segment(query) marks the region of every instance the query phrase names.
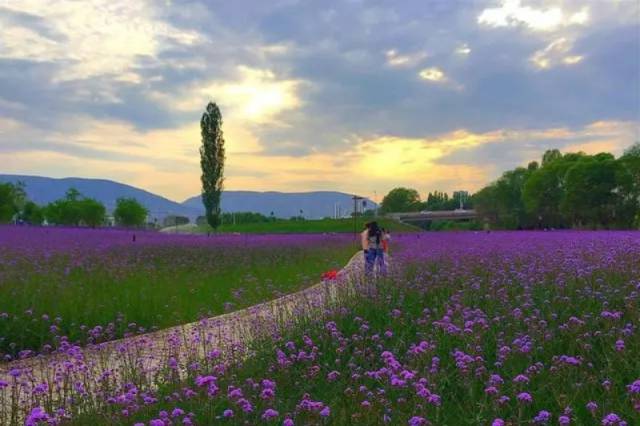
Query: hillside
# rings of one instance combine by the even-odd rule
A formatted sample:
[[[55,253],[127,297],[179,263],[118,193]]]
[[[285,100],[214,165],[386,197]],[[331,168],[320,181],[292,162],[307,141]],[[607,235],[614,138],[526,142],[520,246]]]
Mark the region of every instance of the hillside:
[[[63,197],[69,188],[74,187],[84,195],[98,200],[105,204],[109,212],[115,208],[116,200],[120,197],[134,197],[149,210],[152,217],[161,219],[170,214],[178,214],[194,218],[200,214],[199,210],[189,207],[139,188],[105,179],[65,178],[60,179],[46,177],[19,175],[0,175],[0,182],[23,182],[26,186],[26,191],[30,199],[39,204],[45,204]]]
[[[152,217],[162,220],[165,216],[175,214],[189,217],[193,222],[196,217],[204,214],[202,203],[199,195],[180,203],[130,185],[103,179],[71,178],[54,178],[35,176],[0,174],[0,182],[25,182],[28,197],[38,204],[45,204],[63,197],[69,188],[74,187],[84,195],[98,200],[105,204],[108,210],[112,212],[118,197],[134,197],[149,210]],[[297,193],[239,191],[225,191],[222,196],[222,210],[226,212],[236,212],[247,211],[258,212],[268,216],[272,212],[276,217],[285,218],[302,214],[305,218],[314,219],[334,216],[334,206],[340,207],[341,215],[349,215],[353,209],[351,195],[339,192],[322,191]],[[367,199],[367,208],[373,208],[376,204]]]
[[[302,214],[305,218],[316,219],[334,216],[334,206],[340,207],[341,216],[348,215],[353,211],[352,195],[340,192],[328,191],[318,191],[297,193],[238,191],[225,191],[222,195],[222,210],[228,212],[236,212],[245,211],[258,212],[268,216],[273,212],[276,217],[288,218]],[[201,208],[200,195],[184,200],[183,205],[193,208]],[[366,198],[366,208],[374,208],[377,204]],[[360,211],[363,205],[358,205]]]

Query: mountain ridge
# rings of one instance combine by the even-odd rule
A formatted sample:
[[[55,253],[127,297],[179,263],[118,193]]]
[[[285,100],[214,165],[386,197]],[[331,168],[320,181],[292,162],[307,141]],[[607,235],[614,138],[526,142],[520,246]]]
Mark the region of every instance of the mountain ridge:
[[[105,204],[108,211],[113,211],[118,197],[134,197],[149,209],[151,217],[160,220],[169,215],[175,214],[189,217],[192,221],[205,213],[199,194],[188,198],[181,203],[138,187],[108,179],[75,177],[55,178],[33,175],[0,174],[0,182],[9,182],[14,183],[21,181],[25,183],[25,189],[30,199],[39,204],[46,204],[62,197],[71,186],[77,189],[84,195],[96,199]],[[340,216],[348,216],[353,210],[352,195],[337,191],[318,191],[296,192],[236,190],[238,191],[223,191],[221,203],[223,212],[253,211],[269,216],[273,211],[275,217],[286,218],[302,214],[306,218],[313,219],[325,217],[333,217],[338,208]],[[366,198],[366,208],[374,208],[377,204]]]

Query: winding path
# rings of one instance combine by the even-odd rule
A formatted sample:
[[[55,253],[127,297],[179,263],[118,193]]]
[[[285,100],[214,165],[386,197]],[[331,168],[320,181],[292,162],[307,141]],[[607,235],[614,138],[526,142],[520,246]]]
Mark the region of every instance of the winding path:
[[[26,417],[32,407],[62,408],[72,413],[100,403],[101,398],[121,390],[126,383],[134,382],[142,389],[151,389],[168,374],[185,375],[189,364],[207,362],[219,357],[231,360],[251,356],[248,343],[260,338],[276,335],[289,324],[320,315],[327,307],[336,305],[344,298],[350,297],[362,282],[364,263],[362,253],[356,253],[339,273],[336,280],[323,282],[294,293],[238,311],[146,334],[84,347],[69,345],[58,353],[11,362],[0,366],[0,386],[3,380],[7,385],[0,388],[0,424],[17,424]]]

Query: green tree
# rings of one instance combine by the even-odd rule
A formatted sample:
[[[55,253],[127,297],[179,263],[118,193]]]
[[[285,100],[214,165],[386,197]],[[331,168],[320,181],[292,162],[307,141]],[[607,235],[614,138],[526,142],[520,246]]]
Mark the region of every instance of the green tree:
[[[550,164],[550,163],[562,158],[562,156],[561,152],[557,149],[551,149],[553,150],[548,150],[543,154],[542,161],[542,166],[544,166]]]
[[[41,225],[44,220],[44,209],[42,208],[32,201],[27,201],[22,211],[21,215],[21,219],[27,223],[33,225]]]
[[[11,183],[0,183],[0,223],[6,223],[11,222],[14,216],[18,211],[15,201],[15,186]]]
[[[84,198],[84,199],[75,201],[79,206],[81,218],[81,222],[85,225],[94,228],[103,225],[106,220],[106,207],[100,202],[91,198]]]
[[[79,226],[82,220],[82,212],[79,200],[81,196],[80,192],[74,188],[71,188],[65,192],[65,197],[48,204],[45,208],[45,216],[48,222],[56,225]]]
[[[618,161],[621,166],[618,173],[619,190],[621,195],[619,202],[620,203],[617,209],[617,217],[621,219],[621,226],[626,227],[633,227],[640,228],[640,142],[636,142],[624,152],[623,156],[620,157]]]
[[[566,176],[564,196],[560,206],[563,213],[573,226],[581,227],[586,226],[609,226],[615,221],[615,211],[619,194],[615,191],[618,186],[618,169],[621,165],[609,154],[604,155],[600,154],[596,156],[584,157],[571,166],[567,171]]]
[[[223,188],[225,152],[222,128],[222,118],[221,113],[218,107],[215,103],[209,102],[201,119],[201,138],[202,144],[200,148],[201,165],[202,173],[201,177],[202,189],[202,198],[205,209],[205,215],[210,226],[215,229],[220,225],[221,221],[220,199]]]
[[[65,192],[65,197],[48,204],[44,209],[44,215],[49,223],[60,225],[75,226],[86,225],[84,226],[96,227],[104,224],[106,217],[106,208],[102,203],[94,199],[85,197],[76,188],[70,188]]]
[[[525,184],[533,172],[531,168],[518,167],[518,168],[506,172],[496,181],[487,187],[475,194],[473,198],[473,205],[477,212],[495,226],[511,229],[522,228],[531,228],[534,224],[532,217],[527,211],[524,204],[522,195]]]
[[[113,213],[116,224],[127,227],[139,227],[144,225],[148,214],[148,210],[134,198],[117,198],[116,207]]]
[[[419,211],[422,206],[419,193],[414,189],[400,187],[391,190],[382,200],[380,210],[381,213],[405,212]]]
[[[567,171],[576,163],[587,156],[583,153],[572,153],[557,155],[556,149],[545,153],[541,167],[534,171],[527,179],[523,188],[522,197],[527,212],[536,217],[536,221],[540,226],[551,227],[566,227],[571,225],[570,219],[566,217],[561,209],[561,204],[565,197]]]

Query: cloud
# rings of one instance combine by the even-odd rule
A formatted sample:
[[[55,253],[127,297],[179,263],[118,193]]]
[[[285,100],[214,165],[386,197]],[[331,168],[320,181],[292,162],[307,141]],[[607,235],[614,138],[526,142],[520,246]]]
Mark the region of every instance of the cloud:
[[[638,2],[527,1],[425,2],[414,0],[399,3],[278,1],[245,3],[218,2],[215,7],[201,0],[143,1],[56,1],[16,0],[0,12],[0,162],[14,171],[56,175],[81,174],[127,180],[181,199],[198,190],[199,119],[208,100],[220,103],[229,153],[227,185],[237,189],[380,189],[405,181],[414,186],[450,188],[480,185],[506,169],[538,156],[543,146],[619,146],[623,140],[638,140],[638,133],[606,138],[584,133],[594,123],[637,123],[640,87],[637,26]],[[552,129],[565,129],[566,140],[548,133]],[[462,133],[475,142],[467,145]]]
[[[559,65],[575,65],[582,61],[584,57],[580,55],[572,54],[571,55],[572,43],[565,38],[558,38],[550,43],[544,48],[537,51],[530,57],[531,62],[539,69],[547,69]]]
[[[387,64],[392,67],[407,67],[414,66],[419,63],[424,59],[428,57],[427,53],[419,51],[409,54],[401,54],[395,49],[391,49],[384,52],[387,60]]]
[[[482,11],[477,19],[478,23],[492,27],[524,26],[535,31],[553,31],[564,26],[573,25],[585,25],[589,19],[589,7],[584,7],[573,13],[567,13],[557,6],[553,6],[538,9],[530,6],[523,6],[521,0],[503,0],[500,7],[487,8]]]
[[[189,45],[195,45],[201,36],[197,32],[180,30],[156,18],[152,2],[143,1],[133,2],[118,0],[98,0],[86,1],[58,0],[52,3],[35,0],[22,0],[6,4],[5,9],[12,13],[4,15],[0,57],[11,59],[21,59],[39,62],[63,62],[68,64],[63,71],[55,74],[54,81],[64,81],[82,79],[100,75],[130,72],[140,57],[154,57],[167,42]],[[29,24],[34,21],[43,23],[38,29]],[[15,19],[18,15],[23,19]]]
[[[434,82],[438,82],[445,81],[446,77],[444,73],[439,68],[435,67],[431,67],[423,69],[418,73],[421,79],[430,81]]]
[[[476,164],[479,158],[491,159],[492,179],[497,178],[502,171],[518,166],[526,165],[530,161],[539,160],[544,152],[549,149],[559,149],[565,152],[577,152],[581,151],[591,154],[602,152],[611,152],[615,155],[619,155],[640,136],[640,126],[632,121],[627,122],[609,121],[597,121],[577,129],[571,129],[564,127],[544,129],[503,130],[484,135],[483,143],[467,146],[442,156],[437,160],[439,164],[460,165],[469,165]]]

